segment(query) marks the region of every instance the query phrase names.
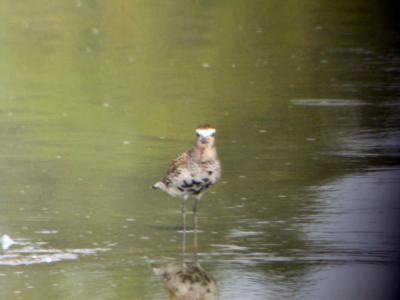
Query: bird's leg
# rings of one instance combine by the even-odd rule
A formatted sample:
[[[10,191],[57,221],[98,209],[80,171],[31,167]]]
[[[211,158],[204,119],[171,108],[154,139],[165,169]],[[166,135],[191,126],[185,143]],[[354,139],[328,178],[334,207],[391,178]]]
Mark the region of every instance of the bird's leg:
[[[193,204],[193,219],[194,235],[194,245],[196,249],[197,247],[197,230],[198,226],[197,213],[197,206],[201,199],[202,194],[200,194],[196,196]]]
[[[186,251],[186,203],[187,197],[184,197],[182,200],[181,214],[182,216],[182,251],[184,255]]]
[[[186,203],[187,197],[184,197],[182,200],[181,215],[182,213],[182,226],[183,231],[186,231]]]

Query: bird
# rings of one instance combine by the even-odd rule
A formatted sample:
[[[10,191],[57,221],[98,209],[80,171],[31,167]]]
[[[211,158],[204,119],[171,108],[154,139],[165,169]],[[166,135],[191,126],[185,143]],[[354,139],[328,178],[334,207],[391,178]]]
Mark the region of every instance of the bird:
[[[186,230],[186,202],[189,197],[194,197],[193,208],[193,215],[194,229],[197,230],[197,207],[205,192],[219,180],[221,176],[221,164],[218,158],[216,146],[216,129],[208,124],[201,124],[195,131],[197,136],[197,140],[194,147],[178,156],[170,165],[164,178],[160,181],[154,184],[152,188],[161,190],[174,197],[180,197],[182,201],[181,209],[183,229]]]

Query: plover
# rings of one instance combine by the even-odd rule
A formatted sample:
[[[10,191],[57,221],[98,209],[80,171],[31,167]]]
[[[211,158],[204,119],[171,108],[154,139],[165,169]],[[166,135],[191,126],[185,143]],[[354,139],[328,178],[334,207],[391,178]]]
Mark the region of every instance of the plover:
[[[153,188],[162,190],[172,196],[182,198],[182,217],[183,229],[186,230],[186,201],[190,196],[194,196],[193,211],[194,228],[197,229],[197,206],[203,195],[206,190],[217,182],[221,175],[221,166],[217,154],[215,143],[216,130],[208,124],[201,125],[196,129],[197,137],[197,143],[193,148],[182,154],[171,163],[166,175],[162,180],[154,184]]]

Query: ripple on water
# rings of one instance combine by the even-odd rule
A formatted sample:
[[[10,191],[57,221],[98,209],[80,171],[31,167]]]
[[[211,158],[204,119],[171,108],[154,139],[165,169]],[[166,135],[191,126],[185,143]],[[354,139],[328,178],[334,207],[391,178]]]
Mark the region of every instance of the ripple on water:
[[[247,247],[235,245],[225,244],[210,244],[211,246],[223,249],[223,250],[234,251],[244,251],[250,249]]]
[[[295,105],[300,106],[307,106],[328,107],[347,107],[362,106],[369,105],[369,103],[362,100],[356,99],[292,99],[290,102]]]
[[[230,231],[229,235],[231,238],[235,238],[246,237],[255,236],[260,234],[263,232],[257,231],[246,231],[235,229],[234,229]]]

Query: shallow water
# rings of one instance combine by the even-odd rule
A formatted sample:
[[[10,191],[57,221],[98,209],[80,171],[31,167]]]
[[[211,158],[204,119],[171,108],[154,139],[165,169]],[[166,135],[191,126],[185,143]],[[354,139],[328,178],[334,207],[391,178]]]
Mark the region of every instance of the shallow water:
[[[107,3],[83,1],[39,1],[29,3],[1,0],[0,16],[0,235],[7,234],[17,242],[7,251],[0,252],[0,299],[168,299],[161,279],[153,267],[197,263],[217,282],[221,299],[391,299],[398,294],[399,256],[399,197],[400,81],[399,24],[391,5],[373,1],[338,1],[328,4],[317,1],[276,3],[263,1],[232,1],[228,3],[207,1],[115,1]],[[223,180],[204,197],[199,209],[198,247],[193,246],[193,231],[187,234],[186,254],[182,253],[179,200],[151,189],[151,185],[162,177],[171,159],[194,144],[194,127],[206,121],[218,129],[218,149],[223,167]]]

